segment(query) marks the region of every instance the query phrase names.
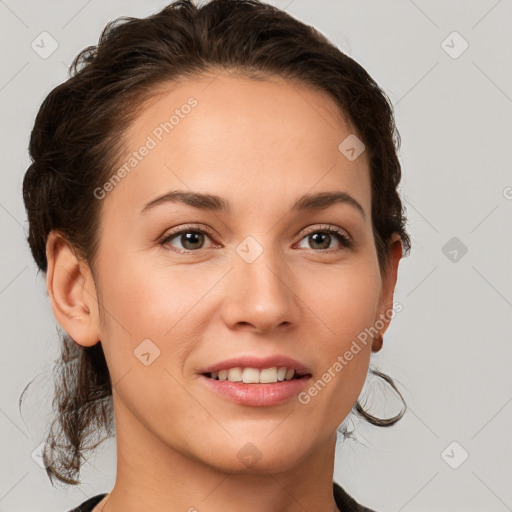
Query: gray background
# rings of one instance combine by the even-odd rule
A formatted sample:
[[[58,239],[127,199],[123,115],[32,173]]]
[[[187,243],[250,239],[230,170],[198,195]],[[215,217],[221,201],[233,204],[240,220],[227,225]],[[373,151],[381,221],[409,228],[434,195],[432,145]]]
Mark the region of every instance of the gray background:
[[[410,408],[405,417],[392,429],[383,429],[356,422],[358,442],[347,442],[337,451],[335,479],[358,499],[381,512],[444,511],[512,511],[512,394],[510,321],[512,304],[512,174],[511,170],[512,100],[512,1],[343,0],[339,1],[273,0],[273,4],[320,30],[370,72],[392,99],[402,140],[401,160],[405,171],[401,191],[406,205],[413,244],[412,254],[401,262],[395,298],[404,306],[385,335],[383,352],[373,356],[373,364],[396,378]],[[27,223],[21,195],[22,178],[28,163],[27,144],[36,111],[48,91],[67,77],[67,67],[80,48],[95,43],[106,22],[122,15],[145,16],[165,6],[165,1],[78,0],[55,2],[0,0],[1,71],[0,80],[2,183],[0,190],[1,265],[0,278],[1,386],[0,413],[0,511],[64,511],[95,494],[111,490],[115,475],[115,442],[107,441],[88,463],[82,475],[85,484],[67,489],[53,488],[33,453],[42,441],[50,411],[52,365],[60,347],[42,275],[38,275],[26,242]],[[46,30],[59,44],[55,52],[44,60],[30,45]],[[25,385],[36,376],[21,417],[17,400]],[[392,399],[374,387],[373,404]]]

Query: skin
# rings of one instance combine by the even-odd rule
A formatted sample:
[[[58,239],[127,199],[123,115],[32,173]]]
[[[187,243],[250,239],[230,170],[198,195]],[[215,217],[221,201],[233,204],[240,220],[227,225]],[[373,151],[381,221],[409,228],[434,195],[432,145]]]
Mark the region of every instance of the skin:
[[[248,510],[259,512],[337,511],[332,492],[336,429],[352,409],[366,379],[372,347],[371,341],[306,405],[294,398],[274,407],[253,407],[238,405],[208,390],[197,374],[202,368],[232,356],[285,354],[308,366],[315,382],[347,350],[357,335],[391,309],[402,245],[397,235],[389,245],[390,267],[381,275],[372,231],[370,176],[366,152],[351,162],[338,149],[338,144],[355,131],[325,94],[275,77],[260,81],[223,73],[213,80],[213,74],[170,85],[146,103],[126,133],[126,152],[137,150],[156,127],[193,95],[199,104],[102,200],[100,242],[94,274],[60,235],[52,231],[47,244],[47,286],[55,316],[62,327],[80,346],[91,346],[101,340],[112,379],[117,439],[117,474],[114,489],[95,509],[107,512],[207,510],[211,512]],[[141,215],[142,206],[165,192],[177,189],[218,195],[232,203],[232,213],[205,211],[180,203],[164,203]],[[361,204],[366,217],[346,202],[313,212],[289,212],[294,201],[304,193],[345,191]],[[180,234],[164,245],[158,243],[172,230],[192,223],[210,228],[215,237],[199,235],[187,254]],[[309,236],[327,225],[345,230],[355,244],[348,249],[333,234],[326,248]],[[234,250],[248,235],[257,240],[264,252],[249,264]],[[160,349],[160,356],[146,367],[133,352],[147,337]],[[236,455],[250,441],[262,456],[251,468]]]

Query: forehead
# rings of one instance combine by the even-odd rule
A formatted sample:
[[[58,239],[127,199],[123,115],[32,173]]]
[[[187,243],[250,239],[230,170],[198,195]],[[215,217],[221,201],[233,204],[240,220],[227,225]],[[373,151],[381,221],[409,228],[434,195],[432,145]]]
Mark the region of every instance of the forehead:
[[[252,192],[271,200],[276,189],[290,195],[290,201],[306,190],[348,189],[363,203],[369,204],[369,171],[365,152],[352,162],[340,151],[339,146],[348,136],[354,136],[354,129],[327,93],[276,77],[257,79],[221,73],[217,75],[205,75],[160,86],[157,93],[141,105],[134,120],[125,132],[125,151],[115,169],[131,161],[124,178],[107,197],[107,202],[116,195],[121,202],[121,194],[131,202],[140,205],[144,200],[169,188],[190,189],[224,196],[245,197]],[[280,201],[286,200],[282,193]]]

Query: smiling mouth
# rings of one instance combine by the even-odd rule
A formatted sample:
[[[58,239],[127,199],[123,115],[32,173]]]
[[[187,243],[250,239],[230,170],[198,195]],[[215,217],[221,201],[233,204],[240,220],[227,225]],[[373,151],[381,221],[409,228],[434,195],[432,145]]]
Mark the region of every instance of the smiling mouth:
[[[203,373],[202,375],[213,380],[220,381],[224,381],[242,384],[277,384],[284,382],[303,379],[311,377],[311,374],[300,374],[295,370],[284,367],[279,367],[269,368],[261,370],[256,368],[245,368],[237,367],[227,370],[223,370]]]
[[[286,379],[283,381],[294,380],[308,377],[310,375],[300,375],[294,374],[294,376],[290,379]],[[218,375],[214,378],[211,372],[207,373],[201,375],[203,375],[214,380],[225,380],[227,381],[229,379],[219,379]],[[242,380],[240,381],[230,381],[233,382],[239,382],[244,383]],[[276,381],[276,383],[280,382],[284,382],[282,381]],[[252,382],[248,382],[246,383],[250,383]]]

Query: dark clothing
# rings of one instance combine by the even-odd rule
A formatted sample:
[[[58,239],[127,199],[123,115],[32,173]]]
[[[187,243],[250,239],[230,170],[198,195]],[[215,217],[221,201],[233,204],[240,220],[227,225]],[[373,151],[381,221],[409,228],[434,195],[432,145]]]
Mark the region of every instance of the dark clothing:
[[[334,496],[337,507],[339,508],[341,512],[376,512],[372,509],[370,509],[359,504],[341,487],[337,483],[333,482],[334,490]]]
[[[375,512],[359,504],[341,487],[337,483],[333,482],[333,493],[337,507],[339,508],[341,512]],[[99,494],[91,498],[84,502],[76,508],[69,512],[91,512],[94,507],[106,496],[106,492],[102,494]]]

